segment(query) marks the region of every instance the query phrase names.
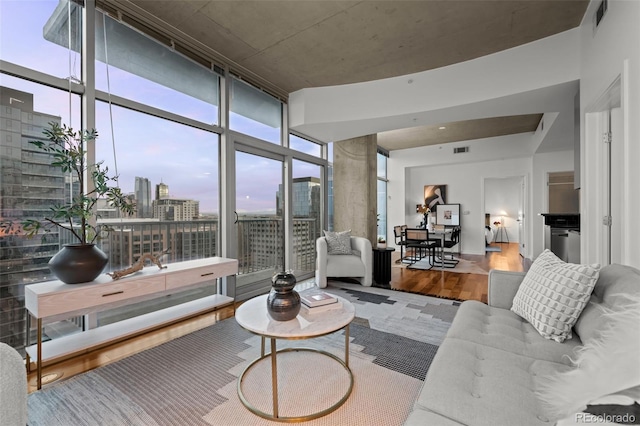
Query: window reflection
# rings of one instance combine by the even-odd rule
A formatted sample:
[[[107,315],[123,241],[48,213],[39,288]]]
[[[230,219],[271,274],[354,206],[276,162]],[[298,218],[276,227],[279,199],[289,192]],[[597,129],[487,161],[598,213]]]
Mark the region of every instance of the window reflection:
[[[321,236],[322,228],[321,218],[322,212],[321,167],[303,161],[293,160],[293,236],[294,268],[298,274],[312,273],[315,269],[315,261],[316,257],[315,242],[317,238]]]
[[[51,121],[67,124],[71,121],[79,123],[79,97],[65,92],[15,78],[3,76],[0,98],[0,221],[6,224],[10,222],[17,225],[24,219],[41,219],[50,213],[50,209],[55,205],[64,204],[69,194],[68,181],[58,167],[51,166],[52,158],[29,143],[30,140],[44,140],[43,131]],[[45,238],[26,238],[19,228],[10,229],[2,226],[0,230],[0,328],[0,340],[22,352],[26,343],[24,299],[24,285],[53,279],[48,267],[48,260],[61,249],[61,236],[56,228]],[[69,120],[69,101],[73,119]]]

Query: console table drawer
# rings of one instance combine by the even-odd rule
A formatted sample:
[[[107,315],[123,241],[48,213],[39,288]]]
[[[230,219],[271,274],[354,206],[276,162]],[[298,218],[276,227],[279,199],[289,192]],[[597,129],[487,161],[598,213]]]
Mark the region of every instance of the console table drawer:
[[[165,291],[165,276],[159,276],[112,283],[105,285],[88,285],[75,291],[67,291],[55,293],[40,297],[39,304],[39,317],[46,317],[68,312],[70,306],[74,306],[74,310],[79,310],[91,308],[154,293]]]
[[[229,262],[205,266],[183,271],[179,274],[168,274],[166,277],[166,286],[167,290],[170,290],[195,284],[209,281],[218,278],[230,275],[234,275],[237,271],[237,262]]]

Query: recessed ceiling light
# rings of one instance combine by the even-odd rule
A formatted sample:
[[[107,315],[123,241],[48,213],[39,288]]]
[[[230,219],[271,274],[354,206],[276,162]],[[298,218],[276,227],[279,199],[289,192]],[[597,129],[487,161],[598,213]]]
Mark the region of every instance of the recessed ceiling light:
[[[439,130],[443,130],[447,128],[445,126],[441,126],[440,125]]]

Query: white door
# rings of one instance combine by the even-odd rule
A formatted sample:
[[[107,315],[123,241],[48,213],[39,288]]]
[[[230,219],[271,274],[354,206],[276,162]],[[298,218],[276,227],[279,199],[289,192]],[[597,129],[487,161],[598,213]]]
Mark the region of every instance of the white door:
[[[526,191],[525,184],[525,180],[523,176],[520,183],[519,202],[519,208],[517,220],[518,226],[518,232],[519,252],[522,257],[526,257],[525,242],[525,228],[525,195]]]
[[[611,224],[609,228],[610,244],[610,250],[609,254],[611,263],[622,263],[622,244],[623,240],[622,229],[623,201],[622,190],[623,184],[622,167],[610,167],[610,178],[609,187]],[[623,118],[621,108],[617,107],[610,110],[609,130],[610,132],[610,165],[619,165],[623,164],[623,154],[622,150],[623,142]]]

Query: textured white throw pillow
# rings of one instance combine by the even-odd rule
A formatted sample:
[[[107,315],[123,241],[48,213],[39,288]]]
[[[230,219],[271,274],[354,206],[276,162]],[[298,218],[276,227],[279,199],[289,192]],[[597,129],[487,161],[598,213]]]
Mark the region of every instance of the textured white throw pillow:
[[[350,235],[351,229],[346,231],[337,232],[329,231],[324,231],[325,236],[327,244],[327,253],[331,255],[351,255],[352,253]]]
[[[588,301],[599,275],[600,264],[585,265],[566,263],[549,250],[545,250],[533,263],[522,282],[514,298],[511,310],[529,322],[543,337],[559,342],[572,337],[571,330]]]

